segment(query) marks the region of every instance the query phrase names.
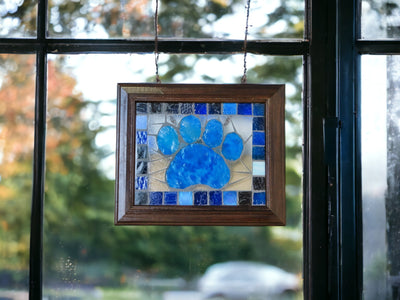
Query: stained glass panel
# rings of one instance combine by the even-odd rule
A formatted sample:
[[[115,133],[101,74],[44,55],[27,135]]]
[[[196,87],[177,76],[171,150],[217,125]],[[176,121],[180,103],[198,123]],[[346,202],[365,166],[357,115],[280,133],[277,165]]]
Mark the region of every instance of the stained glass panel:
[[[284,91],[283,86],[243,85],[174,85],[134,84],[124,86],[120,85],[118,127],[117,186],[116,223],[125,216],[137,218],[138,212],[146,214],[152,209],[161,209],[160,214],[168,212],[165,221],[157,217],[156,224],[162,223],[167,220],[174,222],[171,212],[178,219],[186,219],[193,225],[190,215],[202,216],[194,222],[210,222],[206,218],[208,211],[218,209],[221,213],[236,214],[245,212],[246,218],[254,218],[252,210],[258,210],[258,214],[272,213],[270,217],[285,217],[284,176]],[[240,221],[225,219],[230,224],[241,224],[245,219]],[[135,210],[135,215],[125,214],[132,209]],[[186,210],[190,210],[190,214],[184,215]]]

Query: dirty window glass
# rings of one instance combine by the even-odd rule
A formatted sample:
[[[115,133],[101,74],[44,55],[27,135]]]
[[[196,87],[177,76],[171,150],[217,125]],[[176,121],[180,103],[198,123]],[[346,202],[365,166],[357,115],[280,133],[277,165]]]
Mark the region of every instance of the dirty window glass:
[[[283,227],[135,226],[114,226],[115,119],[116,89],[118,82],[154,82],[153,55],[85,55],[65,56],[51,55],[49,59],[48,112],[44,245],[44,293],[47,298],[63,299],[70,297],[116,299],[197,299],[207,296],[217,295],[249,297],[264,296],[302,298],[301,272],[302,268],[301,155],[302,118],[301,111],[301,57],[266,57],[249,55],[248,83],[286,83],[286,117],[287,146],[286,165],[287,225]],[[188,83],[239,83],[243,70],[237,67],[243,59],[243,55],[160,55],[160,73],[163,83],[173,82]],[[238,281],[234,275],[239,272],[247,275]],[[244,287],[254,287],[251,291]]]

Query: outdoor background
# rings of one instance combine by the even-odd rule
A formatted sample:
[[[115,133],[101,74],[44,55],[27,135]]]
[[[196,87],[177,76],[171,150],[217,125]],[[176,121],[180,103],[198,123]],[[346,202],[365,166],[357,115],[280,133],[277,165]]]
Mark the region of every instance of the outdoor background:
[[[117,299],[160,299],[165,290],[195,290],[197,280],[211,264],[233,260],[260,261],[302,276],[302,193],[301,189],[302,169],[302,57],[248,55],[247,83],[286,83],[286,179],[287,227],[200,227],[114,226],[114,192],[116,95],[118,82],[155,82],[154,54],[64,55],[51,54],[48,58],[48,97],[44,231],[44,295],[49,299],[66,299],[70,297]],[[1,54],[0,59],[0,226],[0,292],[15,290],[24,292],[28,290],[29,244],[32,178],[35,72],[35,55]],[[54,37],[91,38],[154,38],[154,1],[119,1],[103,0],[71,1],[49,0],[49,36]],[[192,38],[206,37],[243,39],[246,13],[245,2],[240,0],[184,1],[162,0],[160,4],[159,27],[161,37]],[[239,83],[243,72],[243,55],[172,55],[160,54],[160,75],[163,83]],[[304,2],[299,0],[282,1],[251,1],[249,39],[268,38],[303,38]],[[0,2],[0,37],[35,37],[36,1],[5,1]]]

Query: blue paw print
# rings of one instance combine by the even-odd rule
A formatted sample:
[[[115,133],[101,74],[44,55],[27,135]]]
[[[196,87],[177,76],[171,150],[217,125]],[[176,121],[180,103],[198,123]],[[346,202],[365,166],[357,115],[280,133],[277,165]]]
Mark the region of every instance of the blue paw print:
[[[234,161],[240,158],[243,150],[243,142],[240,136],[234,132],[230,133],[223,137],[223,127],[220,121],[213,119],[208,121],[202,135],[201,122],[196,116],[190,115],[183,118],[179,125],[179,134],[173,126],[165,126],[160,129],[157,136],[157,142],[160,152],[166,155],[171,155],[178,151],[166,171],[166,181],[171,188],[184,189],[190,186],[200,184],[207,185],[212,188],[219,189],[226,185],[230,179],[230,170],[224,158],[229,161]]]

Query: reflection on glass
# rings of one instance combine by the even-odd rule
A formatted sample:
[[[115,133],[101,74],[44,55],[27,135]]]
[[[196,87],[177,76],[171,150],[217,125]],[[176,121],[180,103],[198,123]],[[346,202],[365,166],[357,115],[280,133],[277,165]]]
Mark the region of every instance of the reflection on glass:
[[[17,1],[10,1],[6,0],[0,2],[0,37],[15,38],[27,38],[36,36],[36,29],[37,7],[37,1],[33,0]]]
[[[365,39],[383,39],[387,38],[392,39],[400,39],[400,4],[396,1],[368,0],[363,0],[362,3],[361,26],[361,37]]]
[[[287,101],[287,151],[286,167],[287,197],[287,227],[255,227],[113,226],[114,209],[115,127],[116,86],[118,82],[154,82],[154,55],[99,55],[49,56],[47,163],[44,241],[44,288],[46,297],[63,298],[69,297],[119,299],[190,299],[201,296],[204,291],[199,288],[197,282],[209,266],[226,261],[257,261],[276,266],[298,276],[302,271],[301,198],[301,104],[301,57],[272,57],[248,56],[248,83],[287,83]],[[242,75],[242,55],[225,56],[205,55],[160,55],[160,73],[162,82],[199,83],[239,83]],[[166,121],[172,126],[178,126],[184,115],[202,112],[204,107],[183,102],[178,106],[137,106],[140,111],[180,110],[179,114],[138,114],[138,131],[143,132],[149,118],[154,124],[138,137],[137,162],[146,162],[153,157],[158,146],[156,136]],[[136,199],[142,204],[167,202],[171,204],[188,205],[210,201],[215,205],[236,205],[240,199],[248,199],[249,191],[237,189],[206,194],[202,191],[170,191],[160,196],[165,187],[161,185],[153,191],[136,190]],[[221,108],[225,118],[249,117],[233,115],[235,108],[228,106]],[[240,126],[235,128],[246,142],[253,129]],[[247,141],[243,150],[250,155],[253,147],[262,147]],[[151,171],[152,165],[138,164],[138,173]],[[261,190],[254,198],[260,206],[265,196]],[[141,178],[137,184],[143,187],[156,184]],[[255,164],[255,171],[258,177],[262,177],[262,166]],[[265,112],[258,106],[254,111],[260,119]],[[252,160],[244,162],[249,169],[253,168]],[[204,116],[202,129],[206,128],[208,119]],[[168,161],[158,167],[167,169]],[[255,144],[263,143],[262,138],[258,137]],[[227,124],[227,130],[233,131],[232,124]],[[301,290],[296,295],[301,296]]]
[[[104,1],[69,1],[65,0],[59,1],[49,1],[49,34],[53,37],[92,38],[154,38],[154,27],[155,1],[144,0]],[[160,0],[159,7],[159,36],[164,37],[207,38],[205,37],[243,39],[245,34],[246,12],[246,0],[203,1],[193,0],[179,1],[175,0],[169,1]],[[249,33],[249,39],[270,38],[274,37],[283,38],[303,38],[304,18],[304,1],[300,0],[288,1],[266,1],[256,0],[251,2],[250,10]]]
[[[398,201],[400,196],[399,183],[400,144],[399,117],[400,107],[399,78],[400,56],[363,56],[362,61],[362,136],[363,220],[364,280],[364,291],[365,299],[394,299],[399,292],[398,277],[400,273],[400,224],[399,220],[400,206]]]
[[[34,100],[35,82],[34,78],[35,64],[35,55],[12,55],[0,54],[0,97],[1,101],[0,110],[0,245],[0,299],[8,299],[27,298],[29,261],[30,219],[30,211],[32,180],[32,166],[34,130]]]

